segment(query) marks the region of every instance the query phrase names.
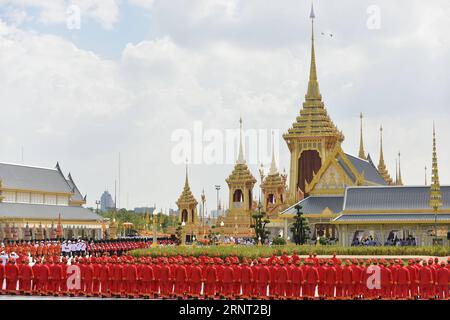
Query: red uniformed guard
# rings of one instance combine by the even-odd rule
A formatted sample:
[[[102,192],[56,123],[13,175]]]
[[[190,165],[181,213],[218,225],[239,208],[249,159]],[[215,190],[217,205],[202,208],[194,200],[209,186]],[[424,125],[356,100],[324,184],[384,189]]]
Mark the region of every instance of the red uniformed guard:
[[[38,294],[39,286],[38,284],[39,280],[39,271],[41,266],[41,262],[40,259],[36,259],[34,264],[32,267],[33,272],[32,287],[32,292],[36,294]]]
[[[352,269],[352,294],[354,298],[359,298],[361,295],[361,277],[363,270],[358,264],[358,263],[357,259],[353,260]]]
[[[411,279],[410,273],[408,269],[404,266],[400,266],[397,271],[396,276],[395,283],[397,287],[397,298],[400,299],[404,299],[408,298],[408,289],[411,283],[410,279]]]
[[[353,295],[353,279],[352,275],[353,271],[350,260],[346,260],[345,265],[342,269],[342,293],[343,297],[347,299],[352,297]]]
[[[294,267],[291,270],[291,281],[292,289],[291,296],[297,299],[301,297],[301,290],[303,279],[303,272],[301,266],[301,261],[296,259]]]
[[[123,274],[123,267],[120,263],[120,258],[116,259],[118,260],[114,260],[114,263],[112,267],[112,284],[111,291],[113,296],[120,296],[122,289],[121,287]]]
[[[62,268],[58,260],[57,260],[49,267],[50,269],[50,274],[49,278],[51,279],[50,282],[50,293],[57,295],[60,291],[60,285],[62,277],[63,277],[62,272]]]
[[[214,259],[217,261],[216,265],[218,281],[216,287],[216,291],[220,294],[224,293],[223,292],[223,271],[224,269],[223,260],[219,258]]]
[[[188,279],[187,275],[186,266],[185,268],[183,259],[178,261],[178,266],[175,271],[175,294],[179,296],[183,296],[186,292],[186,283]]]
[[[164,297],[168,297],[169,293],[170,277],[170,268],[167,263],[168,263],[167,259],[163,259],[163,265],[161,265],[159,272],[159,279],[161,294]]]
[[[271,282],[271,274],[266,260],[262,260],[262,266],[260,266],[257,275],[258,295],[258,296],[263,298],[267,298],[268,294],[268,287]]]
[[[191,267],[190,272],[190,276],[189,280],[190,286],[190,294],[194,297],[199,297],[201,293],[202,285],[202,270],[199,264],[199,260],[195,259],[197,260],[194,260],[194,266]]]
[[[441,299],[448,299],[449,294],[450,274],[449,270],[447,269],[444,261],[441,262],[441,266],[436,272],[436,283],[435,283],[437,290],[438,298]]]
[[[325,279],[327,267],[325,262],[323,259],[319,259],[319,266],[317,269],[318,273],[319,273],[318,292],[319,298],[324,298],[326,292],[325,287]]]
[[[152,282],[152,292],[156,295],[160,294],[159,293],[160,287],[160,279],[159,281],[160,274],[159,276],[160,270],[160,266],[157,259],[152,259],[152,266],[154,279]]]
[[[7,294],[16,294],[17,292],[17,283],[19,275],[19,269],[14,258],[10,258],[7,263],[5,267],[6,290]]]
[[[143,265],[141,269],[141,290],[140,294],[145,297],[149,297],[152,293],[152,283],[154,279],[153,269],[150,263],[150,259],[147,259],[143,260]]]
[[[342,263],[343,263],[341,259],[337,259],[337,257],[335,260],[334,267],[336,270],[336,286],[335,291],[336,291],[335,295],[337,299],[342,299],[343,297],[343,291],[342,276],[342,272],[343,268]]]
[[[250,266],[249,265],[247,260],[243,260],[243,265],[241,268],[241,279],[243,296],[246,297],[251,297],[252,295],[253,276],[253,272]]]
[[[303,296],[307,298],[308,299],[313,299],[315,296],[316,287],[318,283],[319,279],[319,274],[317,269],[314,265],[314,264],[313,260],[308,260],[307,263],[307,267],[305,268],[304,279],[304,292]]]
[[[235,260],[234,263],[233,268],[233,295],[235,296],[239,296],[241,293],[241,266],[239,265],[239,261]]]
[[[409,270],[410,276],[410,285],[409,287],[410,295],[413,299],[414,298],[418,296],[418,270],[414,264],[414,262],[411,258],[408,262],[408,266],[405,267]]]
[[[279,260],[279,267],[277,271],[277,295],[280,297],[285,297],[286,295],[286,287],[289,279],[288,276],[288,271],[285,265],[283,260]]]
[[[233,281],[234,271],[230,264],[230,260],[226,258],[225,265],[225,266],[223,270],[223,293],[225,297],[231,297],[233,293]]]
[[[372,261],[368,259],[365,266],[362,270],[360,284],[360,291],[362,295],[365,299],[370,299],[374,298],[375,295],[374,288],[369,288],[369,277],[370,277],[374,274],[374,270],[371,270],[370,268]]]
[[[273,297],[277,295],[277,288],[278,290],[277,281],[277,272],[279,267],[276,259],[272,259],[274,260],[271,260],[271,264],[269,268],[270,272],[269,294],[269,296]]]
[[[287,264],[286,266],[288,274],[288,279],[286,285],[286,296],[288,297],[292,297],[292,272],[295,267],[293,263],[293,261],[291,258],[287,260]]]
[[[213,261],[211,260],[206,268],[205,282],[205,286],[204,295],[207,297],[214,298],[216,292],[217,274],[217,270],[215,266],[213,265]]]
[[[326,291],[325,294],[327,298],[331,298],[332,299],[334,298],[336,283],[337,283],[336,270],[334,266],[333,265],[333,260],[330,259],[328,262],[328,267],[326,270],[324,282]]]
[[[90,259],[88,259],[85,261],[83,260],[84,267],[82,270],[81,276],[82,282],[84,285],[84,291],[87,297],[93,296],[92,295],[93,276],[94,272]]]
[[[19,267],[19,288],[20,292],[27,295],[31,294],[31,284],[33,277],[33,272],[32,268],[29,263],[28,258],[24,258],[26,259],[22,259],[22,263]]]
[[[44,259],[39,269],[38,274],[38,290],[41,295],[47,295],[48,293],[49,276],[50,272],[48,265],[45,259]]]
[[[110,289],[110,285],[111,281],[110,280],[112,277],[112,273],[111,269],[114,265],[108,263],[107,259],[103,259],[100,266],[99,278],[100,282],[101,293],[103,297],[107,297],[111,295]]]
[[[100,272],[101,268],[100,259],[98,259],[94,257],[92,257],[91,260],[92,260],[93,276],[93,281],[92,290],[94,295],[98,296],[100,293]]]
[[[62,275],[60,285],[60,295],[67,295],[68,291],[67,280],[68,282],[68,267],[69,267],[67,258],[63,256],[61,266],[62,271]]]
[[[178,266],[172,258],[169,258],[170,277],[169,286],[169,295],[172,295],[174,291],[175,280],[176,276],[176,270]]]
[[[131,260],[127,260],[127,265],[126,263],[125,269],[124,278],[126,285],[125,291],[129,298],[130,297],[135,297],[136,293],[137,273],[137,269],[135,264]]]
[[[256,259],[254,259],[251,266],[253,274],[253,278],[254,280],[252,286],[252,294],[255,298],[258,294],[258,282],[257,284],[258,278],[258,273],[261,266],[260,262]]]
[[[392,294],[392,289],[393,281],[392,272],[390,268],[388,268],[388,264],[387,261],[383,261],[383,265],[381,269],[380,268],[381,292],[381,297],[384,299],[391,299],[392,297],[391,292]]]

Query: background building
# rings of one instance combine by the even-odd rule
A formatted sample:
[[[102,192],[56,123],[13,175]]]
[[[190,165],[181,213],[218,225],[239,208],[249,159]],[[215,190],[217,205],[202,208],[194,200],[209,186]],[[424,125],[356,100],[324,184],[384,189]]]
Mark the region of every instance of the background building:
[[[105,212],[111,210],[115,208],[115,204],[111,195],[108,191],[104,191],[100,199],[100,210],[101,212]]]
[[[58,163],[54,168],[46,168],[4,163],[0,163],[0,239],[15,240],[44,239],[54,238],[56,234],[56,228],[59,223],[63,230],[62,237],[67,238],[78,237],[99,239],[104,236],[106,229],[103,218],[92,211],[83,207],[86,202],[86,196],[82,196],[71,175],[64,176]]]

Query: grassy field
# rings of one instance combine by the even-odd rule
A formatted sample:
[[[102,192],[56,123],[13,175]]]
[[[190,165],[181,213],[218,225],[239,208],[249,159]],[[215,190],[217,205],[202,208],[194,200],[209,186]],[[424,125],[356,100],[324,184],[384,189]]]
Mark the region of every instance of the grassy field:
[[[253,246],[249,247],[225,245],[218,245],[220,246],[202,247],[183,246],[173,247],[160,247],[136,250],[131,253],[136,257],[147,256],[155,257],[162,256],[164,252],[168,256],[180,254],[187,255],[199,256],[207,252],[209,256],[214,256],[217,254],[223,258],[232,255],[236,255],[241,259],[245,257],[249,258],[266,257],[270,257],[274,252],[280,254],[284,251],[288,254],[292,254],[294,250],[300,255],[307,255],[310,253],[315,253],[318,255],[331,255],[335,253],[338,255],[350,255],[385,256],[389,255],[396,256],[437,256],[441,257],[450,255],[450,247],[351,247],[329,246],[297,246],[293,245],[279,246]]]

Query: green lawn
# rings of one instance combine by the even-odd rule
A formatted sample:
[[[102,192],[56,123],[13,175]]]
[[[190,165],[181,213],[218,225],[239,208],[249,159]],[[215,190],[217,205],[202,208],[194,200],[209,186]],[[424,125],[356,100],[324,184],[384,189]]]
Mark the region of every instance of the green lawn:
[[[186,246],[170,247],[161,247],[136,250],[131,253],[136,257],[147,256],[155,257],[162,256],[164,252],[169,256],[177,254],[199,256],[207,252],[209,256],[214,256],[217,254],[223,258],[232,255],[236,255],[241,259],[245,257],[249,258],[266,257],[270,257],[275,251],[280,255],[284,250],[288,254],[292,254],[294,250],[300,255],[307,255],[310,253],[315,253],[318,255],[331,255],[335,253],[338,255],[357,255],[378,256],[382,255],[403,256],[412,256],[416,255],[423,256],[439,256],[441,257],[450,255],[450,247],[351,247],[329,246],[297,246],[293,245],[279,246],[253,246],[249,247],[239,246],[219,245],[221,246],[199,247]]]

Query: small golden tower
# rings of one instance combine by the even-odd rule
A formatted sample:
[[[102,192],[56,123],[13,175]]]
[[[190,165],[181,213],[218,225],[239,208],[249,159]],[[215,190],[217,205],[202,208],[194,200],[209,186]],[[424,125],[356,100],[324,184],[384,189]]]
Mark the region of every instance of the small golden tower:
[[[359,154],[359,158],[366,160],[368,160],[367,159],[364,148],[363,137],[363,113],[361,113],[360,116],[360,143]]]
[[[314,41],[314,24],[315,14],[312,6],[310,15],[311,21],[311,55],[309,81],[304,103],[299,115],[288,132],[283,135],[291,154],[289,177],[289,189],[288,202],[292,204],[298,200],[299,190],[305,195],[306,184],[311,182],[314,176],[320,169],[324,160],[333,150],[336,145],[341,143],[344,139],[344,135],[337,128],[330,118],[326,109],[320,93],[317,75]]]
[[[239,154],[234,169],[231,174],[226,180],[229,188],[229,210],[227,215],[224,220],[224,234],[231,236],[251,236],[250,224],[252,224],[253,198],[252,193],[256,180],[249,170],[244,157],[243,149],[242,126],[242,119],[240,119],[240,139]]]
[[[110,220],[109,229],[109,239],[116,239],[117,235],[117,225],[116,220],[115,213],[114,211],[112,219]]]
[[[383,147],[383,128],[381,125],[380,130],[380,157],[378,166],[378,170],[380,174],[388,185],[393,185],[394,183],[391,177],[390,176],[385,164],[384,158]]]
[[[184,188],[181,194],[176,203],[178,207],[178,220],[180,223],[184,223],[184,230],[187,234],[192,236],[197,234],[197,219],[198,221],[197,212],[197,207],[198,203],[192,193],[189,185],[188,174],[188,168],[186,162],[186,172]]]
[[[261,186],[264,201],[263,204],[263,210],[270,216],[278,214],[280,211],[280,209],[284,209],[284,206],[286,198],[286,175],[282,175],[279,173],[276,165],[274,149],[274,135],[272,131],[272,160],[269,173],[265,178]]]

